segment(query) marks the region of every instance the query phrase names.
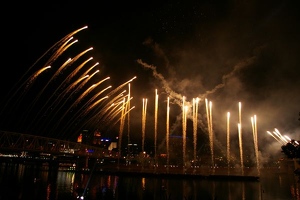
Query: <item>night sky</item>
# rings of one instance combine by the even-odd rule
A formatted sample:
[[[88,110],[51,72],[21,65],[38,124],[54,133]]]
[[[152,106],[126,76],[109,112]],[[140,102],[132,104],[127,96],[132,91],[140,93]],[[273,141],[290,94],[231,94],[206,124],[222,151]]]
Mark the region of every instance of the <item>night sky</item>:
[[[250,117],[257,116],[258,137],[261,151],[271,152],[280,150],[280,143],[265,132],[276,128],[284,135],[299,140],[300,82],[300,11],[300,5],[294,1],[276,1],[174,1],[138,3],[127,1],[120,3],[108,1],[91,2],[87,1],[57,3],[50,1],[35,3],[25,2],[19,3],[13,2],[2,8],[8,12],[1,12],[2,31],[1,101],[0,130],[11,131],[64,139],[75,139],[82,129],[99,130],[107,137],[118,135],[119,127],[118,119],[112,119],[109,123],[95,120],[87,126],[81,126],[91,118],[92,112],[80,118],[85,109],[75,112],[94,94],[111,84],[111,91],[136,76],[130,85],[131,105],[129,135],[134,142],[141,143],[142,98],[148,98],[146,139],[149,145],[154,141],[155,90],[157,89],[159,98],[158,113],[158,139],[163,142],[166,131],[166,110],[167,97],[170,97],[170,135],[182,135],[181,106],[183,95],[190,106],[193,98],[200,97],[198,133],[203,142],[207,136],[205,98],[212,102],[212,115],[215,138],[220,145],[226,145],[226,120],[227,112],[231,113],[231,130],[233,139],[237,134],[238,112],[238,103],[242,102],[242,122],[245,145],[253,143]],[[56,90],[69,74],[83,61],[90,57],[94,58],[79,74],[86,70],[94,63],[100,62],[96,68],[100,70],[87,85],[72,96],[70,94],[59,96],[63,90]],[[64,52],[51,64],[51,68],[43,72],[29,85],[23,84],[33,73],[44,67],[52,51],[47,52],[49,48],[70,33],[85,26],[89,27],[73,35],[78,41]],[[51,77],[64,61],[91,47],[94,49],[80,57],[82,59],[51,81]],[[69,108],[86,88],[106,78],[111,77],[76,106]],[[189,113],[187,124],[188,137],[192,137],[192,122]],[[117,91],[113,96],[128,88],[127,83],[122,89]],[[105,96],[109,90],[95,100]],[[125,125],[124,134],[129,130]],[[105,107],[105,102],[99,107]]]

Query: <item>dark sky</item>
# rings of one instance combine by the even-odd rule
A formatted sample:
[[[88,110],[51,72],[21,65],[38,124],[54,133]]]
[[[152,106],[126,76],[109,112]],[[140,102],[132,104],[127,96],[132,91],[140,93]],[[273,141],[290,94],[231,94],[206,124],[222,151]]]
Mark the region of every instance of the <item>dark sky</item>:
[[[69,108],[76,100],[75,95],[66,100],[56,90],[68,75],[66,72],[54,80],[50,81],[51,77],[67,58],[75,56],[92,46],[94,48],[82,57],[93,57],[92,63],[100,62],[97,67],[100,71],[94,78],[94,83],[109,77],[109,85],[114,89],[136,76],[130,86],[132,99],[130,105],[135,106],[130,113],[130,134],[133,140],[141,142],[141,126],[142,98],[148,98],[146,139],[150,142],[154,135],[155,89],[158,90],[159,102],[158,111],[159,115],[158,126],[159,139],[163,139],[166,131],[166,98],[170,96],[170,120],[171,134],[181,135],[181,99],[185,95],[187,103],[191,103],[193,98],[201,98],[199,105],[199,135],[207,135],[206,127],[205,98],[212,102],[212,114],[215,137],[222,145],[226,144],[226,113],[231,112],[231,128],[233,136],[237,134],[238,102],[242,102],[242,114],[243,136],[248,143],[252,143],[251,117],[257,115],[258,136],[263,149],[272,151],[272,147],[280,148],[280,144],[265,132],[277,128],[282,134],[299,140],[299,135],[300,69],[300,5],[294,1],[174,1],[138,3],[127,1],[121,3],[113,1],[86,1],[57,3],[50,1],[34,3],[26,2],[16,2],[8,3],[1,13],[2,31],[2,47],[1,88],[2,92],[1,105],[1,125],[0,129],[66,139],[76,137],[80,123],[91,118],[87,116],[80,117],[81,112],[75,112],[82,104]],[[53,45],[68,34],[84,26],[89,26],[73,36],[79,41],[66,50],[51,64],[51,68],[39,75],[26,91],[22,85],[26,79],[20,79],[23,75],[27,78],[39,69],[43,68],[51,53],[44,54]],[[89,129],[100,129],[103,134],[110,136],[118,133],[119,123],[112,126],[116,120],[108,123],[94,121]],[[191,121],[188,114],[188,137],[191,133]],[[79,116],[75,121],[72,114]],[[41,92],[46,84],[48,89]],[[106,82],[98,90],[105,88]],[[76,94],[83,94],[83,89]],[[70,116],[64,112],[72,112]],[[79,65],[74,64],[73,69]]]

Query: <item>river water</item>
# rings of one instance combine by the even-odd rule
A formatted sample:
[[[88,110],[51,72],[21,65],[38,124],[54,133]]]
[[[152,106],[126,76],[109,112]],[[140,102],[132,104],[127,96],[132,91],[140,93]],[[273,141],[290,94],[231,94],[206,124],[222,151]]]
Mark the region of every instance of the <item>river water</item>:
[[[40,166],[34,165],[6,163],[0,163],[0,200],[13,200],[17,199],[40,200],[70,200],[77,199],[78,194],[85,194],[85,199],[93,200],[98,199],[133,200],[196,200],[200,199],[207,200],[217,199],[218,200],[253,200],[285,200],[300,199],[298,178],[289,167],[283,168],[262,169],[260,179],[255,181],[227,180],[190,179],[171,177],[166,178],[119,175],[120,176],[98,173],[94,173],[91,177],[89,173],[77,173],[70,171],[49,171]]]

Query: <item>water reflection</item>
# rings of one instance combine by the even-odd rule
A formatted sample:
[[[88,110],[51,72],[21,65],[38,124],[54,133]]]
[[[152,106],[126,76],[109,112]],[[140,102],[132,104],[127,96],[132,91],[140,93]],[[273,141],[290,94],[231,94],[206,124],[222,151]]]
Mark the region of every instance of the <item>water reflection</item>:
[[[150,200],[187,200],[210,199],[226,199],[230,200],[241,199],[253,199],[257,200],[274,199],[300,199],[298,177],[293,174],[293,172],[268,169],[264,170],[259,181],[236,181],[197,179],[163,178],[130,176],[122,176],[106,175],[95,172],[91,178],[89,174],[83,174],[66,171],[54,171],[45,169],[45,167],[40,165],[31,165],[2,163],[0,166],[0,199],[29,199],[33,200],[37,199],[58,200],[62,199],[67,200],[75,199],[80,191],[86,189],[86,199],[94,200],[95,199],[116,199],[129,200],[133,199]]]

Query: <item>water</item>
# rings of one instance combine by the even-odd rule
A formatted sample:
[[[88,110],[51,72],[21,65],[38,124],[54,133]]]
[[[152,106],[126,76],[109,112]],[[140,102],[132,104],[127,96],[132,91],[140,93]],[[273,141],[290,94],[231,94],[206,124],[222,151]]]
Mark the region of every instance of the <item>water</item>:
[[[300,199],[298,177],[294,175],[293,170],[289,168],[281,169],[263,169],[259,181],[236,181],[197,179],[167,178],[144,177],[134,176],[123,176],[105,175],[98,173],[94,173],[91,179],[89,174],[84,174],[67,171],[48,171],[42,166],[23,164],[1,163],[0,167],[0,200],[26,199],[35,200],[69,200],[76,199],[78,188],[84,189],[87,188],[86,192],[87,196],[86,199],[95,200],[93,199],[140,200],[195,200],[202,199],[206,200],[215,199],[234,200],[238,199],[269,200],[283,200]],[[106,189],[106,193],[101,192],[103,188]]]

